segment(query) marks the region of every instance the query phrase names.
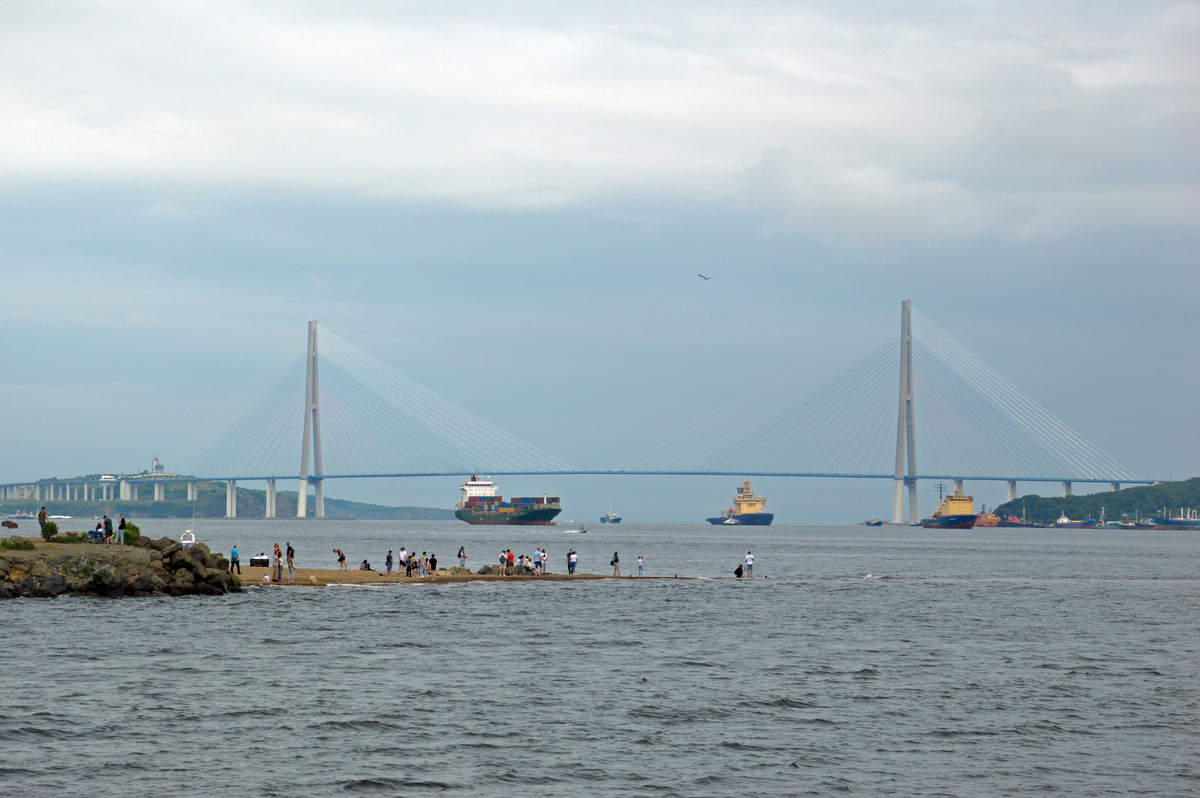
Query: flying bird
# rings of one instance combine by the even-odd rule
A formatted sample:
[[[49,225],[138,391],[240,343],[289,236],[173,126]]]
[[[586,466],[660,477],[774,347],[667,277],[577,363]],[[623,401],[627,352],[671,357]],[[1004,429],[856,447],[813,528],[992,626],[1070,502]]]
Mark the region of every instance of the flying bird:
[[[702,274],[698,274],[698,276],[702,277],[703,279],[707,281],[712,279],[712,277],[706,276]]]

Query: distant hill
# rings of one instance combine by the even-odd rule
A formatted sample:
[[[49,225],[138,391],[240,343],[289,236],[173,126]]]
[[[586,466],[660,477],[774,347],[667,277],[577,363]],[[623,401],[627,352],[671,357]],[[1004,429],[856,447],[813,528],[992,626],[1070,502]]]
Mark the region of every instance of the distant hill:
[[[1184,480],[1127,488],[1114,492],[1100,492],[1088,495],[1064,497],[1025,496],[993,508],[998,515],[1021,515],[1024,507],[1028,519],[1038,523],[1052,523],[1064,514],[1073,520],[1098,519],[1102,506],[1107,520],[1119,520],[1124,516],[1135,519],[1163,514],[1165,508],[1167,515],[1178,515],[1180,508],[1200,508],[1200,477]]]
[[[152,488],[142,485],[138,501],[70,501],[0,500],[0,513],[5,515],[21,510],[37,511],[42,505],[46,505],[49,514],[82,517],[123,514],[129,518],[204,518],[225,517],[226,483],[197,480],[198,500],[193,502],[186,501],[186,486],[184,482],[166,484],[164,501],[152,502]],[[405,506],[397,507],[369,504],[325,497],[326,518],[351,518],[363,520],[455,520],[451,509]],[[264,517],[266,491],[238,487],[237,492],[237,516],[247,518]],[[298,492],[280,491],[276,495],[276,516],[295,518]],[[313,508],[310,499],[307,513],[312,516]]]

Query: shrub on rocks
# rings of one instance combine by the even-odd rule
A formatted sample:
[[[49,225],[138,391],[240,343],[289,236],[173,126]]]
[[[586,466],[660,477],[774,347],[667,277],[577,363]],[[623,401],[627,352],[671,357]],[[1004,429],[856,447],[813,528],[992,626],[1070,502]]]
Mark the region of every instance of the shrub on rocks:
[[[48,521],[41,527],[41,535],[44,540],[48,541],[59,532],[58,527],[56,522],[52,521]]]
[[[124,536],[125,545],[137,545],[141,535],[140,530],[135,524],[127,523]]]
[[[36,544],[30,539],[17,536],[12,536],[0,541],[0,549],[13,550],[36,550]]]

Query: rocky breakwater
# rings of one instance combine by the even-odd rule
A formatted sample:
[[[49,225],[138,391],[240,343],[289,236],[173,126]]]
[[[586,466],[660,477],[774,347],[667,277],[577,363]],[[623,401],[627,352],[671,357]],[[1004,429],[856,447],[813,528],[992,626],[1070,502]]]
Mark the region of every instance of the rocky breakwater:
[[[10,547],[0,551],[0,598],[35,597],[52,597],[69,594],[103,597],[165,595],[221,595],[242,590],[240,578],[229,572],[229,561],[201,544],[184,547],[168,538],[150,541],[142,537],[135,546],[125,546],[79,543],[61,544],[34,540],[34,549],[16,539],[9,539]]]

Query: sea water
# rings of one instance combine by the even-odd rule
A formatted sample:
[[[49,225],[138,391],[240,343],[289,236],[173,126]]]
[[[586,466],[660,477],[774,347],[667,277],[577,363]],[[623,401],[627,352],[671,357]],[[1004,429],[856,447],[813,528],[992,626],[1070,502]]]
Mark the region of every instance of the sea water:
[[[617,581],[423,584],[364,587],[261,587],[225,597],[17,600],[0,603],[3,696],[0,717],[0,795],[564,795],[1009,795],[1200,794],[1200,554],[1200,538],[1194,533],[1000,529],[938,532],[904,527],[726,527],[632,524],[514,529],[446,523],[227,520],[145,522],[144,533],[177,537],[188,527],[219,551],[238,543],[243,559],[291,541],[301,568],[334,566],[332,547],[345,549],[352,569],[365,557],[379,567],[388,548],[435,552],[445,566],[465,544],[473,570],[495,560],[503,547],[525,554],[546,547],[552,572],[564,572],[566,551],[577,549],[583,572],[609,573],[614,550],[626,575],[642,554],[648,578]],[[755,580],[731,577],[748,549],[755,554]]]

